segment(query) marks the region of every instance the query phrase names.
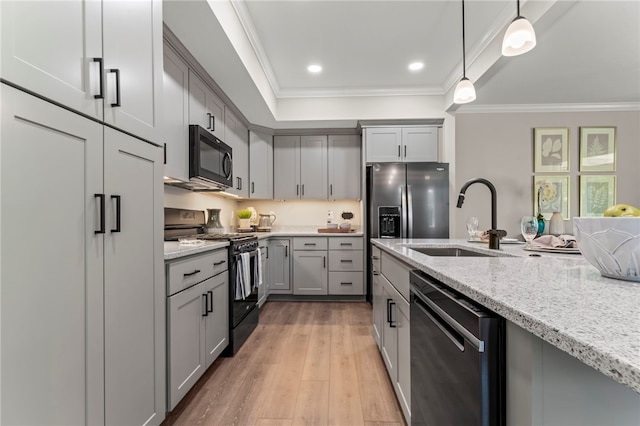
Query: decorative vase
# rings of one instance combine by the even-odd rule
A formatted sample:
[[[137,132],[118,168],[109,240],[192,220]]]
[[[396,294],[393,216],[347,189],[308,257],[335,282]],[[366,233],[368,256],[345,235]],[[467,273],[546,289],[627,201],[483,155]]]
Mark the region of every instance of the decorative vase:
[[[563,217],[560,212],[554,212],[551,217],[549,225],[549,233],[553,235],[560,235],[564,233],[564,221]]]
[[[544,218],[539,218],[538,221],[538,230],[536,235],[539,236],[543,234],[544,232],[545,226],[545,222]]]
[[[221,209],[207,209],[208,213],[208,220],[205,225],[205,229],[207,233],[223,233],[223,227],[220,222],[220,213]]]
[[[250,218],[242,219],[244,218],[239,218],[238,220],[239,224],[239,228],[244,229],[249,229],[250,227]]]

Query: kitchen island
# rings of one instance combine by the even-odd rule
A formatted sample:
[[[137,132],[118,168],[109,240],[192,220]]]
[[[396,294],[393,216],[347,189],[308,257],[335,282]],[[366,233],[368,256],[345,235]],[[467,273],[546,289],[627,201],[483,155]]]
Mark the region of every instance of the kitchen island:
[[[408,268],[422,271],[505,318],[507,323],[507,424],[569,424],[576,419],[574,410],[583,410],[579,424],[598,424],[599,419],[607,419],[606,424],[640,422],[640,298],[640,287],[635,283],[604,278],[581,255],[567,254],[536,253],[523,250],[523,245],[501,245],[501,250],[489,250],[487,244],[468,242],[464,240],[378,239],[371,242],[383,252],[403,262]],[[427,256],[411,248],[456,247],[491,254],[496,257],[447,257]]]

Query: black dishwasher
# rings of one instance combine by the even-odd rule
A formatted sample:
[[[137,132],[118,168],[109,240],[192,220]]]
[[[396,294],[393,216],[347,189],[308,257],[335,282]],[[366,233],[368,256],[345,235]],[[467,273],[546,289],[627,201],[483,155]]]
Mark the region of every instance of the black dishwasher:
[[[412,271],[410,275],[411,290],[410,297],[411,425],[445,426],[464,425],[501,426],[505,424],[505,370],[504,319],[453,290],[421,271]]]

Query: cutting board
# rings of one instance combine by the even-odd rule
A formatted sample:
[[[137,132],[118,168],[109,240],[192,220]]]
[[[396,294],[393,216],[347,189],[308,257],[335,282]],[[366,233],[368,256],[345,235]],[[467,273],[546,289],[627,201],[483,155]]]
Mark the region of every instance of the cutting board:
[[[355,229],[349,229],[331,228],[333,229],[325,228],[320,228],[316,231],[319,233],[351,233],[355,232]]]

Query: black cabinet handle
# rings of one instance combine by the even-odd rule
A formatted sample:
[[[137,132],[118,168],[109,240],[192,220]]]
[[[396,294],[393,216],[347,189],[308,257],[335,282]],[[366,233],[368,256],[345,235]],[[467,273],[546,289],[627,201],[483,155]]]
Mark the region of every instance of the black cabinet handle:
[[[190,273],[186,273],[182,275],[185,277],[192,276],[196,274],[201,272],[200,270],[196,270]]]
[[[404,149],[404,156],[406,159],[407,153],[407,148],[405,144]]]
[[[207,294],[202,294],[203,302],[203,312],[202,316],[208,316],[209,311],[208,310],[208,299]]]
[[[99,65],[99,94],[94,96],[95,99],[104,99],[103,82],[104,67],[103,60],[102,58],[93,58],[93,62],[97,62]]]
[[[301,191],[301,195],[304,196],[304,186],[306,185],[302,184]]]
[[[389,304],[389,326],[392,328],[396,328],[396,324],[393,319],[392,316],[393,308],[391,307],[396,305],[395,301],[391,300],[391,301]]]
[[[266,257],[268,260],[269,256],[269,248],[267,245],[266,250]]]
[[[375,272],[371,273],[375,276],[377,276],[381,274],[378,272]]]
[[[242,188],[242,178],[240,177],[236,177],[237,181],[237,185],[236,189],[239,190],[243,189]]]
[[[114,103],[110,103],[111,107],[121,107],[121,103],[120,84],[120,70],[118,69],[108,69],[107,72],[110,73],[114,73],[116,77],[116,102]]]
[[[377,260],[380,258],[377,256],[372,256],[372,259]]]
[[[285,257],[288,257],[288,246],[285,246]]]
[[[209,121],[212,133],[213,132],[215,132],[215,116],[211,114],[209,114]]]
[[[223,261],[215,262],[213,264],[214,266],[218,266],[223,264],[227,262],[225,260],[221,260]]]
[[[389,323],[390,325],[391,319],[390,321],[391,315],[391,310],[390,305],[393,300],[394,299],[387,299],[387,323]]]
[[[296,187],[296,194],[298,197],[299,193],[299,186],[301,185],[297,184]]]
[[[207,313],[209,313],[213,312],[213,291],[211,290],[207,292],[208,296],[208,300]]]
[[[323,268],[326,269],[326,256],[323,256]]]
[[[305,246],[316,246],[316,243],[304,243]]]
[[[209,113],[207,113],[208,119],[208,124],[206,129],[211,130],[212,130],[211,127],[211,119],[212,115]]]
[[[340,262],[343,263],[353,263],[353,260],[351,259],[341,259]]]
[[[99,199],[100,205],[100,209],[99,216],[100,214],[99,223],[99,229],[95,231],[95,234],[104,234],[105,232],[105,195],[103,194],[94,194],[94,197]]]
[[[251,192],[252,194],[255,193],[255,183],[253,182],[251,182]]]
[[[164,143],[163,148],[163,153],[164,157],[163,164],[167,165],[167,145],[168,144]]]
[[[334,185],[330,184],[330,195],[333,195],[333,186]]]
[[[351,246],[354,244],[350,243],[340,243],[340,246]]]
[[[353,283],[351,282],[342,282],[339,284],[344,285],[353,285]]]
[[[398,157],[402,156],[401,155],[401,147],[402,146],[398,145]]]
[[[116,224],[115,228],[111,229],[111,233],[117,232],[121,232],[121,196],[119,195],[111,195],[111,200],[115,199],[116,203]]]

